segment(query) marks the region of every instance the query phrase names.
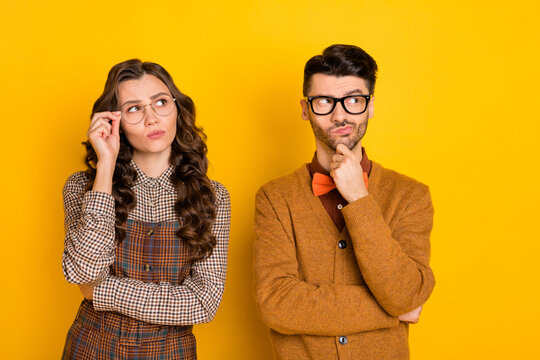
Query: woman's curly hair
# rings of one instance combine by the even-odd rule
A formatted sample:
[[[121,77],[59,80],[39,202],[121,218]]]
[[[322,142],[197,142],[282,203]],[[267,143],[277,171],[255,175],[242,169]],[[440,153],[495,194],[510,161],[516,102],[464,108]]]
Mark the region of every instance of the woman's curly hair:
[[[190,260],[195,261],[211,255],[216,243],[215,236],[210,232],[215,216],[215,196],[212,185],[206,174],[208,166],[206,141],[206,135],[195,123],[195,107],[193,101],[176,87],[169,73],[161,66],[155,63],[141,61],[137,59],[131,59],[115,65],[109,72],[103,93],[94,104],[91,117],[98,112],[118,110],[118,86],[123,81],[143,78],[146,74],[155,76],[165,84],[176,101],[178,112],[176,127],[176,136],[173,142],[169,162],[175,167],[170,179],[177,191],[175,210],[181,225],[176,235],[188,243],[190,250]],[[136,196],[132,189],[137,177],[136,171],[130,164],[134,150],[124,134],[120,131],[120,148],[115,167],[113,178],[112,196],[114,197],[116,218],[115,225],[116,241],[121,242],[125,237],[128,214],[136,205]],[[90,142],[90,140],[82,143],[86,148],[85,164],[87,165],[86,175],[89,180],[85,191],[92,189],[96,174],[97,155]]]

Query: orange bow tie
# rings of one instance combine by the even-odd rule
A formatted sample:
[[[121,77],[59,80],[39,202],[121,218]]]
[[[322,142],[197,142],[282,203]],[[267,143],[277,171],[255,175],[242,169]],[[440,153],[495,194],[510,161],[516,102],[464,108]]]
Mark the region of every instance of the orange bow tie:
[[[331,191],[336,188],[336,186],[332,178],[329,176],[316,172],[313,176],[312,184],[313,192],[315,196],[320,196],[325,194]],[[365,171],[363,174],[364,182],[367,189],[368,186],[368,176]]]

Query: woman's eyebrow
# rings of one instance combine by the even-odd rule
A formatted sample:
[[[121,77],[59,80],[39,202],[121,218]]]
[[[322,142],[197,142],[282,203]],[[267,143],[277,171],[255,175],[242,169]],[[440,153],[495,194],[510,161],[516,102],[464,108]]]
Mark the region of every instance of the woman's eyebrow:
[[[129,104],[137,104],[142,102],[141,100],[137,99],[133,100],[129,100],[122,104],[122,108]],[[164,95],[171,96],[171,95],[165,92],[160,92],[156,94],[151,96],[150,99],[154,100],[160,96]]]
[[[127,102],[123,103],[121,107],[123,108],[124,107],[129,104],[136,104],[141,102],[142,101],[137,99],[135,100],[125,101]]]
[[[151,99],[155,99],[160,96],[164,95],[171,96],[171,95],[165,92],[160,92],[150,97]]]

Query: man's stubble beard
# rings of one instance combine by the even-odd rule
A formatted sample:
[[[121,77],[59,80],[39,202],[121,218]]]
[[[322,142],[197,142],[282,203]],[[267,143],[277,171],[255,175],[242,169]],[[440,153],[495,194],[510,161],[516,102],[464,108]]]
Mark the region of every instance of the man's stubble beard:
[[[349,150],[354,149],[364,136],[367,129],[368,121],[369,119],[357,125],[353,123],[346,120],[335,124],[326,131],[319,126],[312,120],[311,116],[309,116],[310,123],[312,127],[315,137],[329,148],[335,151],[338,144],[342,143],[349,148]],[[353,133],[352,133],[347,137],[340,137],[332,139],[330,133],[334,130],[347,125],[354,127]]]

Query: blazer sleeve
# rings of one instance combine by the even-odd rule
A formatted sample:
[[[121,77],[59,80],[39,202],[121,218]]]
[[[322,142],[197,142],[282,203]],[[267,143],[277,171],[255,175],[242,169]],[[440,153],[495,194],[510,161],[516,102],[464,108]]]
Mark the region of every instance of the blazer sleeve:
[[[406,204],[402,208],[401,214],[397,215],[398,219],[391,229],[385,221],[378,204],[372,194],[351,203],[342,209],[346,224],[352,240],[356,257],[362,274],[366,283],[380,305],[391,315],[398,316],[406,313],[424,304],[433,290],[435,282],[433,273],[429,265],[430,251],[430,235],[433,224],[433,209],[429,189],[424,185],[415,185],[407,196]]]
[[[263,187],[256,195],[255,228],[256,238],[254,247],[255,296],[259,312],[263,321],[272,329],[283,334],[301,334],[325,336],[335,336],[392,327],[399,325],[399,320],[386,313],[377,302],[366,286],[327,284],[316,286],[299,279],[298,266],[296,255],[295,240],[288,235],[294,233],[285,230],[283,223]]]
[[[212,230],[217,242],[211,256],[203,259],[192,264],[191,273],[181,285],[173,285],[167,282],[151,283],[124,277],[108,275],[93,291],[93,306],[98,311],[115,311],[139,320],[155,324],[170,325],[189,325],[208,322],[214,318],[221,301],[224,290],[227,267],[228,246],[231,210],[229,194],[223,185],[216,183],[216,218],[213,225]]]

